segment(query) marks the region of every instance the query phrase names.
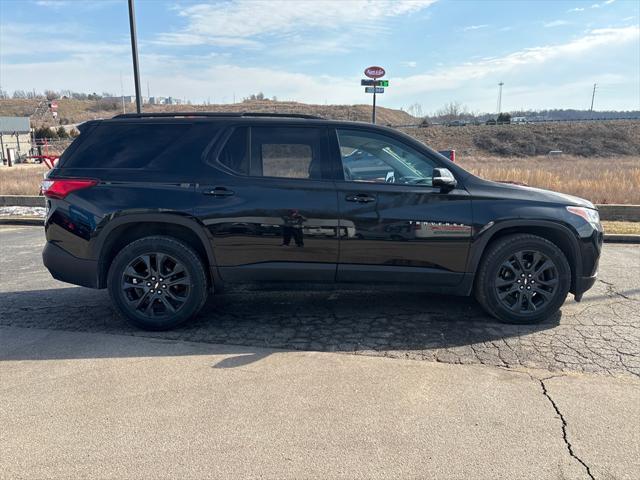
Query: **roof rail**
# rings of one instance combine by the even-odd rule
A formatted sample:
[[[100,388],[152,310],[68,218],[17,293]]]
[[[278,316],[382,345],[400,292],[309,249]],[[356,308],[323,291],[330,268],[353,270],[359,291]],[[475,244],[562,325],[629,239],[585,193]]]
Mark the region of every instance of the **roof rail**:
[[[160,112],[156,113],[140,113],[120,114],[113,117],[114,119],[137,118],[149,118],[204,117],[267,117],[290,118],[319,119],[323,119],[323,117],[303,114],[274,113],[264,112]]]

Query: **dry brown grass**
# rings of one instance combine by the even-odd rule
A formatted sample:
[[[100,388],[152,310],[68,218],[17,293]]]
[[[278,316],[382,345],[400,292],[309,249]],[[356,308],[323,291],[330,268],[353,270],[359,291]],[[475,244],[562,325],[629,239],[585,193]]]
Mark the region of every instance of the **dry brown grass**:
[[[480,177],[492,180],[518,182],[534,187],[552,190],[585,198],[597,204],[609,203],[640,204],[640,157],[634,156],[603,158],[587,158],[568,156],[551,157],[541,156],[524,158],[484,157],[459,158],[459,162],[462,166]]]
[[[12,167],[8,167],[4,166],[0,167],[0,195],[38,195],[40,184],[43,178],[43,174],[47,172],[48,168],[43,165],[19,164]]]
[[[640,222],[634,222],[612,221],[603,221],[602,223],[605,233],[610,234],[627,234],[640,235]]]

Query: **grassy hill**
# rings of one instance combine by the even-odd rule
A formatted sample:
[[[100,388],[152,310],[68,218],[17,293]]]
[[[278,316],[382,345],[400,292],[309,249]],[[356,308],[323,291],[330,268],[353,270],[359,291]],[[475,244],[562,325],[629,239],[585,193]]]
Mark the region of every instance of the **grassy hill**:
[[[404,132],[439,150],[454,148],[462,156],[472,156],[527,157],[545,155],[552,150],[559,150],[566,154],[583,157],[640,156],[640,121],[628,120],[619,121],[573,122],[556,122],[533,124],[489,125],[450,127],[440,125],[423,128],[403,128]]]

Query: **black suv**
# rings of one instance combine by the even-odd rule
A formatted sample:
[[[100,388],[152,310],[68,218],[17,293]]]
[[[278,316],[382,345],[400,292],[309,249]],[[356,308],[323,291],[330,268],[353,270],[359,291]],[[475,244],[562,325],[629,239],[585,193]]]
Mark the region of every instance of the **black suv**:
[[[578,301],[595,281],[603,237],[597,210],[590,202],[567,195],[479,179],[413,138],[392,129],[361,123],[333,121],[301,115],[197,113],[121,115],[109,120],[90,121],[80,126],[80,134],[42,184],[47,206],[44,263],[56,279],[92,288],[107,288],[117,311],[142,329],[169,329],[198,314],[210,292],[219,292],[224,284],[282,282],[294,285],[310,283],[393,284],[437,293],[475,296],[488,313],[503,321],[518,323],[539,322],[557,311],[570,291]]]

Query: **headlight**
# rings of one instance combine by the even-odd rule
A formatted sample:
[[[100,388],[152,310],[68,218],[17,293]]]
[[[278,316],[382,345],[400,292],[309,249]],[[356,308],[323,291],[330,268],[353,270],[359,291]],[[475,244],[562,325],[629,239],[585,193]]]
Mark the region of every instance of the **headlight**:
[[[571,213],[579,216],[595,227],[599,226],[600,224],[599,214],[597,210],[592,209],[583,207],[567,206],[566,209]]]

